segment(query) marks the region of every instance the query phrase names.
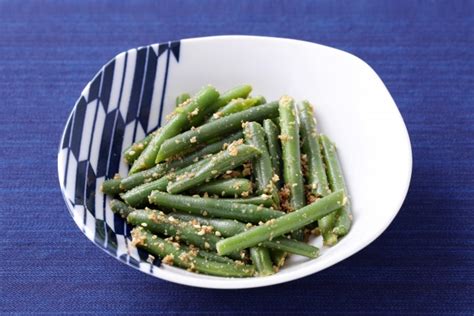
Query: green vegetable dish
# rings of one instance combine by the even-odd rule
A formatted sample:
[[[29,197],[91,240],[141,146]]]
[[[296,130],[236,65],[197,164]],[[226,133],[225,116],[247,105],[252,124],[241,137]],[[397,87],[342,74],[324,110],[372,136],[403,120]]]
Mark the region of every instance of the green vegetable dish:
[[[152,259],[159,258],[163,264],[173,265],[193,272],[223,277],[242,277],[267,276],[278,272],[290,254],[313,259],[319,255],[319,249],[307,242],[312,236],[322,235],[324,247],[333,246],[350,231],[352,218],[348,194],[334,143],[325,135],[319,134],[313,112],[313,107],[307,100],[296,103],[290,96],[283,96],[278,101],[267,102],[263,96],[251,96],[252,87],[248,85],[239,86],[221,94],[208,84],[193,96],[184,93],[176,97],[176,107],[166,124],[125,150],[124,159],[130,166],[130,174],[125,177],[116,176],[103,182],[102,191],[112,197],[110,205],[113,212],[122,217],[132,226],[132,244],[148,252]]]

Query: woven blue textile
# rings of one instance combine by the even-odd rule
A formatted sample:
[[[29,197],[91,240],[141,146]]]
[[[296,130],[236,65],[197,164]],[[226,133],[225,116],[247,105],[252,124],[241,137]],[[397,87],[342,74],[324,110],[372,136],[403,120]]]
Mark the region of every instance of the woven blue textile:
[[[0,1],[0,232],[0,313],[93,313],[182,314],[186,313],[295,314],[335,313],[342,314],[460,314],[473,315],[474,308],[474,1],[206,1],[134,2],[128,5],[111,2]],[[84,237],[70,217],[59,190],[56,167],[56,156],[61,134],[67,118],[81,90],[103,64],[118,53],[129,48],[168,40],[220,34],[242,34],[276,36],[307,40],[343,49],[360,57],[371,65],[384,81],[400,109],[409,130],[413,148],[414,167],[410,191],[398,216],[383,235],[369,246],[350,258],[324,271],[297,281],[266,288],[230,291],[191,288],[162,281],[134,270],[105,254]]]

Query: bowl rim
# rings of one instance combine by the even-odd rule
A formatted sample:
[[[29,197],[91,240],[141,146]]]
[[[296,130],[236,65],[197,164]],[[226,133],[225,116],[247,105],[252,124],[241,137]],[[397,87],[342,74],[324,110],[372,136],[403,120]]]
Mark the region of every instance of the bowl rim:
[[[413,166],[412,148],[410,139],[406,125],[400,112],[392,96],[380,77],[369,64],[357,56],[345,51],[325,45],[303,40],[280,37],[245,35],[219,35],[217,36],[193,37],[179,40],[180,42],[193,43],[198,42],[228,40],[282,41],[291,44],[295,44],[315,45],[336,51],[340,54],[346,54],[364,64],[376,77],[381,82],[384,89],[393,102],[390,106],[394,106],[395,112],[402,124],[401,137],[403,144],[407,150],[407,154],[404,158],[404,163],[406,166],[406,173],[404,177],[404,187],[403,192],[399,197],[397,205],[389,218],[380,227],[377,231],[372,233],[369,239],[346,252],[337,252],[333,254],[331,260],[319,266],[308,266],[303,269],[296,270],[282,275],[276,274],[264,277],[236,278],[215,277],[209,276],[203,283],[203,280],[188,278],[186,274],[168,273],[162,273],[154,274],[148,271],[145,271],[136,266],[127,263],[112,255],[104,248],[97,245],[95,241],[82,230],[81,231],[94,245],[112,257],[128,266],[152,276],[163,280],[183,285],[202,288],[223,289],[234,289],[253,288],[269,286],[283,283],[299,279],[324,270],[350,257],[369,245],[385,231],[394,219],[400,210],[406,198],[410,185]],[[57,167],[58,177],[61,193],[71,217],[73,217],[73,210],[65,194],[65,189],[61,180],[59,177],[62,166],[60,153],[66,131],[77,105],[77,100],[68,117],[60,139],[57,162]],[[106,63],[99,70],[85,86],[80,95],[79,99],[102,70],[107,65],[120,55],[129,50],[117,54]],[[130,49],[137,49],[153,45],[162,44],[168,42],[160,42],[134,48]],[[77,228],[81,228],[76,223]]]

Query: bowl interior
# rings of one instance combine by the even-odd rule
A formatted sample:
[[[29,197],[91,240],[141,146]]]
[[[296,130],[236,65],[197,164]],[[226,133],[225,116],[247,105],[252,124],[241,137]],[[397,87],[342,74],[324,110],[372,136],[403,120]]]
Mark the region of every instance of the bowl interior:
[[[263,286],[292,280],[321,270],[344,259],[366,246],[383,232],[399,210],[407,192],[411,174],[411,149],[407,131],[396,105],[379,77],[366,63],[354,56],[339,50],[307,42],[273,38],[238,36],[228,36],[185,40],[133,49],[120,54],[103,67],[83,91],[67,123],[59,151],[58,164],[59,178],[64,198],[73,219],[86,236],[103,250],[125,263],[142,271],[170,281],[195,286],[219,288],[239,288]],[[100,183],[116,174],[127,175],[128,169],[121,156],[123,149],[164,123],[166,115],[173,110],[175,97],[182,92],[194,92],[209,82],[222,91],[243,83],[250,83],[254,88],[253,94],[262,94],[270,101],[287,94],[298,100],[307,99],[314,105],[320,131],[330,136],[336,143],[353,205],[353,226],[349,234],[332,248],[322,248],[320,258],[309,260],[293,256],[279,273],[269,277],[245,279],[218,278],[190,273],[180,269],[164,265],[157,267],[146,262],[147,256],[130,245],[129,229],[122,219],[113,214],[108,205],[108,199],[100,191]],[[311,242],[321,247],[322,240],[318,237]]]

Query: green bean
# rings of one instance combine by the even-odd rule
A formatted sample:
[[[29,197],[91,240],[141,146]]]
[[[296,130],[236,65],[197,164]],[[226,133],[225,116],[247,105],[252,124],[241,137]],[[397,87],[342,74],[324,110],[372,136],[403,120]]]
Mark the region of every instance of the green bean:
[[[305,240],[305,236],[304,231],[303,229],[298,229],[300,230],[293,231],[291,234],[292,238],[293,238],[299,241],[303,241]]]
[[[272,260],[277,269],[283,266],[288,255],[288,252],[277,248],[273,248],[273,249],[269,247],[270,253]],[[296,241],[294,242],[298,242],[307,245],[303,242],[294,240]]]
[[[312,194],[317,197],[327,195],[332,191],[330,191],[322,156],[318,136],[316,121],[313,115],[313,106],[307,101],[303,101],[298,104],[300,124],[300,128],[302,143],[302,152],[306,155],[308,164],[307,169],[307,183]]]
[[[243,98],[247,98],[251,91],[252,91],[252,87],[249,85],[242,85],[233,88],[221,94],[217,100],[211,105],[204,109],[203,113],[205,117],[210,116],[221,108],[228,104],[230,102],[235,99]]]
[[[159,164],[149,169],[138,172],[128,176],[124,178],[120,181],[120,188],[121,192],[130,190],[140,185],[154,181],[159,179],[171,171],[170,164],[166,163],[162,163],[164,164]]]
[[[196,222],[202,225],[212,226],[214,230],[224,237],[230,237],[236,235],[245,231],[252,227],[252,225],[247,225],[236,220],[222,219],[209,218],[187,214],[173,212],[169,215],[180,220],[194,223]],[[274,250],[277,250],[283,252],[287,252],[311,258],[317,257],[319,250],[318,248],[299,241],[282,236],[270,241],[268,240],[261,243],[260,245],[270,249],[272,249],[272,258]],[[281,258],[275,261],[281,263]]]
[[[265,97],[261,95],[258,95],[254,97],[249,97],[249,98],[258,100],[256,101],[258,102],[254,105],[256,106],[264,104],[268,103],[267,102],[267,101]]]
[[[135,207],[146,205],[148,201],[148,197],[152,191],[156,190],[165,191],[168,183],[176,177],[196,170],[201,168],[209,162],[211,158],[206,158],[186,167],[177,171],[176,173],[171,173],[151,182],[140,185],[122,194],[121,195],[122,199],[128,204]]]
[[[120,193],[121,192],[120,183],[121,185],[121,180],[119,177],[115,177],[112,179],[110,179],[103,182],[101,186],[101,191],[105,194],[109,195],[114,196]]]
[[[216,261],[216,262],[233,264],[236,262],[235,261],[227,257],[221,256],[214,252],[206,251],[191,245],[189,247],[181,244],[180,246],[182,250],[187,251],[185,252],[190,252],[201,258],[212,261]]]
[[[274,203],[270,195],[262,194],[263,195],[244,198],[223,199],[219,198],[219,200],[230,201],[234,203],[249,204],[260,205],[266,207],[272,207]]]
[[[149,133],[146,137],[141,140],[136,142],[124,150],[124,157],[125,161],[129,164],[133,164],[134,162],[148,145],[155,133],[156,132]]]
[[[227,277],[248,277],[253,276],[255,272],[255,268],[250,265],[246,265],[239,262],[232,263],[224,263],[208,260],[195,255],[193,252],[187,252],[179,246],[179,245],[162,239],[141,227],[136,227],[132,232],[133,244],[144,249],[151,254],[162,258],[162,262],[166,264],[170,264],[201,273],[211,275]]]
[[[268,249],[263,247],[253,247],[251,248],[250,249],[250,254],[252,261],[256,268],[257,272],[259,276],[267,276],[275,273],[273,269],[272,260],[270,256],[270,253]]]
[[[338,236],[337,234],[333,232],[335,225],[337,216],[337,212],[332,212],[334,213],[329,214],[318,221],[318,225],[320,232],[323,237],[324,245],[329,246],[331,246],[336,244],[338,240]]]
[[[320,139],[322,147],[327,170],[327,174],[331,190],[336,191],[343,190],[347,196],[348,194],[341,167],[337,156],[336,147],[327,136],[321,134]],[[336,220],[333,232],[334,233],[339,236],[344,236],[349,232],[351,225],[351,207],[350,200],[336,212]]]
[[[279,114],[278,116],[270,118],[271,121],[278,127],[279,127],[280,121]],[[279,128],[278,128],[279,130],[281,129]]]
[[[216,246],[218,254],[224,255],[235,251],[240,250],[257,245],[262,242],[302,228],[312,222],[317,220],[344,205],[347,199],[343,191],[339,191],[330,194],[322,198],[311,204],[280,217],[269,221],[262,225],[254,227],[246,231],[218,242]]]
[[[207,145],[201,149],[184,157],[176,159],[170,162],[161,163],[149,169],[141,171],[120,180],[120,190],[125,191],[129,190],[141,184],[156,180],[160,178],[170,171],[186,167],[196,162],[201,158],[209,154],[213,154],[221,151],[227,143],[229,144],[236,140],[241,139],[243,136],[242,132],[237,132],[223,139],[211,144]],[[103,183],[105,183],[112,180],[108,180]]]
[[[175,194],[179,193],[197,186],[219,176],[227,171],[239,166],[251,159],[260,155],[260,151],[256,147],[241,144],[233,143],[226,149],[215,155],[210,158],[210,161],[201,168],[177,177],[175,181],[169,183],[166,190],[170,193]]]
[[[212,218],[204,217],[196,215],[189,214],[176,212],[169,213],[169,215],[182,221],[188,222],[195,223],[202,225],[212,226],[215,230],[217,232],[224,237],[232,236],[242,232],[246,230],[246,225],[236,220],[217,218]],[[253,226],[249,223],[249,227]]]
[[[257,106],[241,112],[235,113],[217,120],[205,124],[197,128],[175,136],[165,141],[160,148],[156,161],[159,162],[180,153],[186,149],[190,149],[200,144],[219,136],[238,131],[242,128],[242,123],[246,121],[259,121],[265,118],[276,116],[278,115],[278,104],[273,102],[258,106]]]
[[[134,226],[142,226],[153,233],[158,234],[162,234],[166,236],[172,236],[188,244],[194,245],[202,249],[215,251],[215,244],[222,239],[211,232],[212,227],[208,226],[192,225],[191,223],[178,220],[173,217],[169,217],[163,213],[153,210],[146,209],[144,210],[136,210],[130,213],[127,218],[128,223]],[[245,257],[245,253],[242,253],[242,257],[238,251],[229,254],[229,257],[236,259],[240,259]]]
[[[165,191],[169,180],[166,176],[163,177],[148,183],[143,184],[132,189],[126,192],[121,194],[121,198],[129,205],[133,207],[140,207],[146,205],[149,194],[154,190],[158,190]]]
[[[244,194],[248,194],[252,192],[252,183],[250,180],[243,178],[232,178],[228,179],[221,179],[217,180],[207,183],[205,183],[193,189],[193,192],[199,193],[203,194],[203,193],[219,195],[220,196],[227,196],[234,197],[239,196],[244,193]]]
[[[227,116],[231,114],[243,111],[248,109],[254,106],[260,105],[266,103],[266,99],[261,96],[253,98],[241,99],[241,98],[233,100],[225,106],[220,109],[216,112],[213,115],[208,121],[213,121],[220,118]]]
[[[287,252],[280,250],[276,249],[272,249],[271,253],[270,254],[275,267],[278,269],[284,265],[287,256]]]
[[[187,93],[182,93],[176,97],[176,99],[175,103],[176,107],[178,107],[184,103],[186,101],[192,97]]]
[[[198,159],[210,154],[214,154],[220,152],[233,142],[243,138],[243,134],[241,130],[237,132],[223,138],[207,144],[203,147],[183,157],[177,157],[171,161],[172,168],[181,168],[193,163],[197,161]]]
[[[283,177],[281,171],[282,159],[281,161],[282,153],[281,148],[278,137],[280,133],[279,128],[272,120],[268,119],[263,121],[264,132],[265,131],[268,148],[272,163],[273,173],[278,176],[279,180],[275,184],[279,190],[283,182]]]
[[[177,135],[184,129],[189,126],[193,117],[197,115],[216,100],[219,96],[219,94],[214,87],[207,86],[202,89],[194,96],[183,104],[183,105],[175,110],[174,115],[167,124],[160,128],[160,129],[154,136],[148,145],[139,157],[134,163],[129,173],[132,174],[142,170],[151,168],[155,163],[155,159],[158,152],[164,141]]]
[[[239,220],[245,222],[257,223],[261,221],[266,221],[283,215],[283,212],[250,204],[246,204],[234,203],[230,201],[223,201],[220,199],[193,197],[181,195],[173,195],[158,191],[153,191],[149,198],[150,203],[155,205],[185,212],[196,215],[201,215],[213,217],[218,217]]]
[[[331,246],[337,243],[338,239],[338,236],[333,231],[335,225],[336,219],[336,212],[332,212],[334,213],[329,214],[318,221],[318,225],[320,232],[323,237],[324,244],[327,246]]]
[[[119,215],[123,218],[126,218],[129,214],[135,210],[135,209],[131,207],[125,203],[119,200],[115,199],[114,199],[110,201],[110,205],[112,212]]]
[[[282,146],[283,164],[284,169],[283,171],[285,186],[290,190],[290,204],[292,209],[296,210],[306,205],[302,174],[301,169],[301,160],[299,140],[299,133],[296,119],[294,103],[292,98],[285,96],[280,99],[279,103],[280,123],[281,133],[280,137]]]
[[[246,224],[240,222],[236,220],[229,219],[215,218],[211,218],[188,214],[184,213],[173,212],[169,214],[169,215],[182,221],[191,222],[196,222],[202,225],[212,226],[217,233],[217,231],[224,237],[233,236],[242,232],[246,230]]]
[[[267,145],[272,164],[273,174],[277,176],[274,182],[277,189],[280,190],[283,183],[283,178],[281,170],[282,160],[282,154],[281,147],[278,136],[279,138],[280,131],[278,125],[274,123],[271,119],[267,119],[263,121],[263,126],[266,138]],[[272,258],[272,260],[277,268],[281,267],[284,263],[287,256],[287,252],[277,249],[271,249],[270,253]],[[298,238],[302,239],[300,235]]]
[[[306,158],[307,164],[306,177],[310,195],[314,198],[325,196],[331,192],[328,181],[321,151],[317,129],[316,121],[313,115],[313,106],[307,101],[303,101],[298,104],[300,123],[300,129],[302,141],[302,150]],[[324,240],[324,244],[329,246],[335,244],[337,241],[337,235],[333,233],[336,217],[336,211],[322,218],[318,222],[319,229]]]
[[[273,241],[265,241],[260,244],[270,249],[285,252],[296,254],[310,258],[316,258],[319,254],[319,249],[316,247],[303,242],[292,239],[288,239],[284,237],[274,239]]]
[[[280,202],[278,193],[273,180],[272,162],[268,151],[265,139],[265,133],[261,125],[256,122],[246,122],[244,129],[245,142],[261,151],[261,155],[252,159],[252,165],[257,188],[257,193],[271,195],[275,205],[279,208]]]
[[[280,136],[282,148],[283,168],[283,173],[285,186],[290,192],[289,200],[290,210],[296,210],[306,205],[306,203],[301,165],[299,130],[296,118],[296,109],[294,105],[294,101],[291,97],[285,96],[280,99],[279,104],[280,122],[281,134]],[[304,240],[304,232],[302,229],[293,232],[292,237],[298,240]]]

